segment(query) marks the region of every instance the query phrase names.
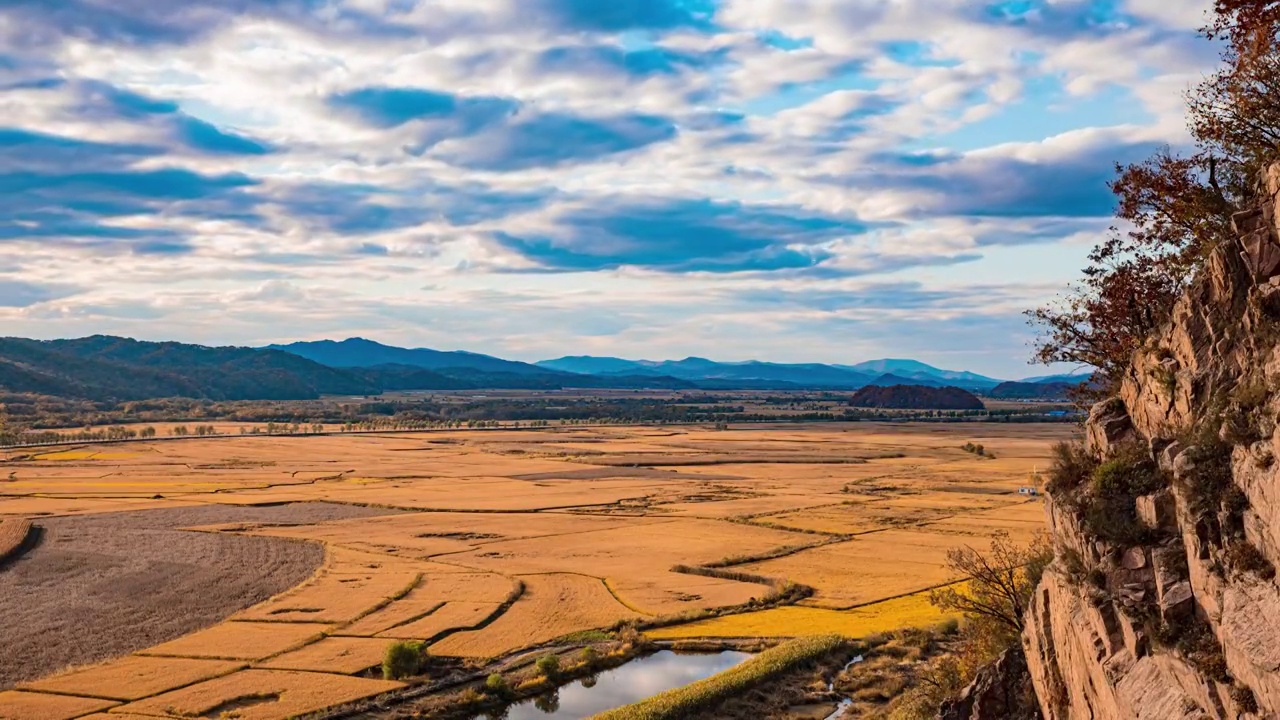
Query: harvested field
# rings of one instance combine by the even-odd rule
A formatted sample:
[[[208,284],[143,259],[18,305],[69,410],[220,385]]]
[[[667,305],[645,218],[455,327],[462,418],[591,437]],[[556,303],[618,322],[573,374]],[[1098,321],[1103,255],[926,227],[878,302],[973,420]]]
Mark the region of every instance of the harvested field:
[[[449,630],[475,627],[496,613],[501,603],[455,601],[446,603],[424,616],[405,623],[396,625],[377,634],[381,638],[391,638],[425,640],[432,639]]]
[[[247,667],[243,662],[177,658],[160,658],[141,656],[127,656],[99,665],[75,670],[36,682],[24,684],[22,688],[44,692],[74,694],[124,701],[135,700],[230,673]]]
[[[468,603],[485,605],[496,609],[514,589],[514,582],[510,579],[496,574],[451,573],[447,574],[430,574],[405,596],[347,626],[340,628],[335,634],[357,636],[405,637],[411,639],[425,639],[431,637],[436,633],[422,635],[405,635],[405,627],[436,613],[447,604]]]
[[[0,520],[0,568],[16,558],[19,553],[25,549],[33,531],[32,523],[26,518],[14,517]]]
[[[348,637],[331,637],[277,657],[261,664],[262,668],[351,674],[355,674],[380,664],[390,640]]]
[[[575,632],[609,626],[617,621],[637,617],[634,613],[616,601],[601,581],[587,576],[558,574],[522,577],[526,587],[525,593],[511,608],[482,630],[455,634],[428,648],[433,654],[468,657],[496,657],[508,652],[545,642]]]
[[[166,642],[219,621],[234,612],[263,601],[306,580],[321,564],[325,553],[320,545],[265,538],[180,531],[185,526],[223,522],[301,523],[372,514],[369,509],[317,504],[262,508],[210,506],[38,519],[36,523],[44,533],[41,543],[0,572],[0,597],[23,598],[23,602],[8,604],[0,619],[0,645],[9,656],[25,658],[23,663],[0,663],[0,688],[38,678],[71,666],[90,664]]]
[[[68,720],[118,705],[114,701],[19,691],[2,691],[0,695],[0,717],[4,720]]]
[[[726,581],[708,583],[702,578],[671,572],[679,564],[699,565],[721,560],[728,554],[758,554],[788,546],[814,542],[812,537],[747,525],[696,519],[673,518],[661,520],[641,519],[637,522],[614,519],[609,520],[620,525],[592,532],[542,536],[485,545],[480,549],[448,557],[450,562],[486,570],[518,574],[579,573],[605,579],[626,605],[644,614],[668,614],[700,608],[737,604],[765,594],[766,589],[757,584]]]
[[[250,661],[263,659],[304,645],[319,638],[330,626],[322,624],[296,623],[226,622],[215,626],[145,650],[144,654],[160,656],[229,659]]]
[[[32,662],[0,670],[0,687],[134,652],[132,656],[39,680],[14,700],[50,705],[33,716],[83,715],[120,700],[100,720],[231,714],[244,718],[284,718],[398,686],[353,676],[377,665],[392,639],[429,640],[431,654],[469,659],[495,657],[624,620],[735,606],[766,596],[773,588],[752,578],[803,583],[816,593],[800,604],[655,630],[655,638],[859,635],[942,620],[920,591],[953,581],[945,552],[960,545],[982,546],[998,530],[1023,543],[1041,527],[1043,506],[1017,494],[1048,461],[1050,445],[1072,432],[1066,425],[866,424],[760,427],[715,431],[698,428],[553,428],[519,432],[444,431],[423,433],[206,439],[83,446],[16,455],[6,462],[14,480],[0,485],[0,516],[34,517],[44,541],[0,572],[0,596],[31,598],[0,619],[0,645]],[[961,448],[978,441],[999,459],[979,457]],[[696,574],[710,564],[737,580]],[[525,593],[510,603],[517,579]]]
[[[272,670],[247,670],[123,706],[120,711],[152,716],[185,718],[194,717],[234,717],[238,720],[281,720],[401,687],[400,683],[319,673]]]
[[[958,580],[946,565],[946,551],[961,544],[955,536],[916,530],[886,530],[880,532],[859,536],[849,541],[806,550],[786,557],[740,566],[743,571],[773,577],[785,577],[815,588],[817,592],[807,604],[836,609],[840,609],[919,591]]]
[[[350,622],[375,609],[379,604],[409,590],[421,576],[413,567],[394,564],[389,567],[381,567],[359,571],[342,571],[341,567],[327,566],[319,576],[296,589],[236,614],[232,619],[280,622],[315,622],[337,624]]]

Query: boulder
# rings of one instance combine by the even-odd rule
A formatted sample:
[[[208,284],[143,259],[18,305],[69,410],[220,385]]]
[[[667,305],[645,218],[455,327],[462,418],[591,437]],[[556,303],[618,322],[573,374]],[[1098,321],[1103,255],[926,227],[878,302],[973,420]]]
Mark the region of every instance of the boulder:
[[[1180,624],[1190,619],[1195,614],[1195,600],[1190,581],[1181,581],[1162,591],[1159,600],[1159,610],[1162,618],[1167,623],[1174,625]]]
[[[1136,501],[1137,514],[1141,522],[1147,527],[1153,529],[1173,529],[1177,526],[1176,504],[1172,494],[1169,490],[1165,489],[1150,495],[1138,497]]]
[[[1122,557],[1121,562],[1122,567],[1128,570],[1139,570],[1147,567],[1147,558],[1144,548],[1140,547],[1132,547],[1125,551]]]
[[[1256,281],[1265,281],[1280,273],[1280,244],[1275,243],[1271,229],[1263,227],[1241,236],[1242,256],[1249,271]]]
[[[1259,306],[1269,316],[1273,318],[1280,317],[1280,278],[1273,277],[1267,284],[1263,285],[1258,288],[1258,300]]]
[[[1117,445],[1136,437],[1131,419],[1123,401],[1117,397],[1097,404],[1092,408],[1086,428],[1088,447],[1097,454],[1105,457],[1111,453]]]

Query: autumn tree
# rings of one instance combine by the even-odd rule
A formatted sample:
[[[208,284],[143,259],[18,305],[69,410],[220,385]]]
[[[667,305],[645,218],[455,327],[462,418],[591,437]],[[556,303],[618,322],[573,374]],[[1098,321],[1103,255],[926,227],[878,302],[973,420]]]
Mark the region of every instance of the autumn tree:
[[[1207,39],[1223,44],[1221,66],[1188,94],[1188,123],[1195,146],[1187,155],[1165,149],[1143,162],[1117,168],[1117,178],[1110,186],[1117,199],[1117,225],[1089,255],[1083,278],[1054,303],[1028,313],[1032,322],[1043,329],[1034,358],[1043,363],[1064,362],[1095,367],[1100,393],[1113,389],[1140,343],[1168,319],[1174,304],[1216,245],[1231,236],[1231,216],[1257,202],[1259,172],[1280,157],[1280,55],[1276,35],[1280,24],[1280,1],[1217,0],[1212,21],[1202,32]]]
[[[1054,553],[1045,538],[1039,537],[1029,546],[1021,546],[1013,542],[1006,532],[998,532],[993,537],[988,552],[981,552],[968,546],[948,551],[948,566],[954,573],[968,579],[963,584],[931,591],[929,600],[932,604],[945,611],[961,613],[965,619],[965,639],[969,652],[963,653],[967,669],[973,670],[989,661],[1005,649],[1017,644],[1024,628],[1026,611],[1035,588]]]

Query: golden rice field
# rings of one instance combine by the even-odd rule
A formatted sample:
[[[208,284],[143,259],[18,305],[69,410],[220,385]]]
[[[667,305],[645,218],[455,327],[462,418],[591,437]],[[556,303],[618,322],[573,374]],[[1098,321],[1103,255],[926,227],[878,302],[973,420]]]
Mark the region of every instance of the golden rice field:
[[[278,720],[381,693],[401,685],[369,677],[390,641],[428,640],[430,654],[478,663],[626,620],[643,620],[737,605],[768,596],[774,584],[792,580],[815,589],[801,605],[725,616],[651,631],[653,638],[864,636],[903,627],[934,625],[946,618],[927,603],[927,589],[959,580],[946,566],[946,551],[961,545],[983,546],[995,531],[1028,542],[1043,523],[1041,503],[1018,493],[1048,461],[1051,445],[1072,432],[1064,425],[866,424],[760,427],[722,431],[698,428],[572,428],[288,437],[253,436],[14,451],[0,454],[7,482],[0,483],[0,540],[28,518],[35,522],[129,512],[145,523],[146,511],[275,508],[269,519],[204,520],[178,529],[206,542],[295,543],[324,550],[300,584],[268,597],[228,601],[221,622],[134,648],[96,665],[74,667],[75,649],[66,649],[67,666],[0,692],[0,718],[216,717],[227,711],[247,720]],[[54,560],[43,545],[19,558],[18,570]],[[288,512],[323,502],[360,513]],[[982,443],[997,459],[978,457],[960,449],[967,442]],[[725,569],[720,578],[687,572],[710,564]],[[138,607],[154,614],[168,609],[146,608],[147,592],[137,592]]]
[[[514,648],[532,646],[572,633],[610,626],[621,620],[640,618],[613,597],[600,579],[581,575],[556,574],[524,576],[525,591],[512,607],[482,630],[457,633],[431,647],[432,652],[442,655],[470,657],[496,657]]]
[[[780,636],[818,636],[834,633],[853,638],[865,637],[904,628],[930,628],[957,616],[941,611],[929,603],[927,591],[847,610],[834,610],[810,607],[783,607],[722,617],[655,630],[647,633],[655,639],[671,640],[704,637],[745,638]]]

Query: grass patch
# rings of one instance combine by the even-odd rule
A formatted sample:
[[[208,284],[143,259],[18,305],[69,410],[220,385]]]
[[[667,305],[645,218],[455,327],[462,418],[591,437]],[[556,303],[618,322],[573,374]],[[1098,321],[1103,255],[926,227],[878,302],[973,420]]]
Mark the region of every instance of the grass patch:
[[[644,701],[593,716],[593,720],[669,720],[692,717],[750,689],[808,663],[814,662],[844,647],[846,640],[840,636],[826,635],[794,640],[766,651],[738,666],[720,674],[685,687],[661,693]]]

